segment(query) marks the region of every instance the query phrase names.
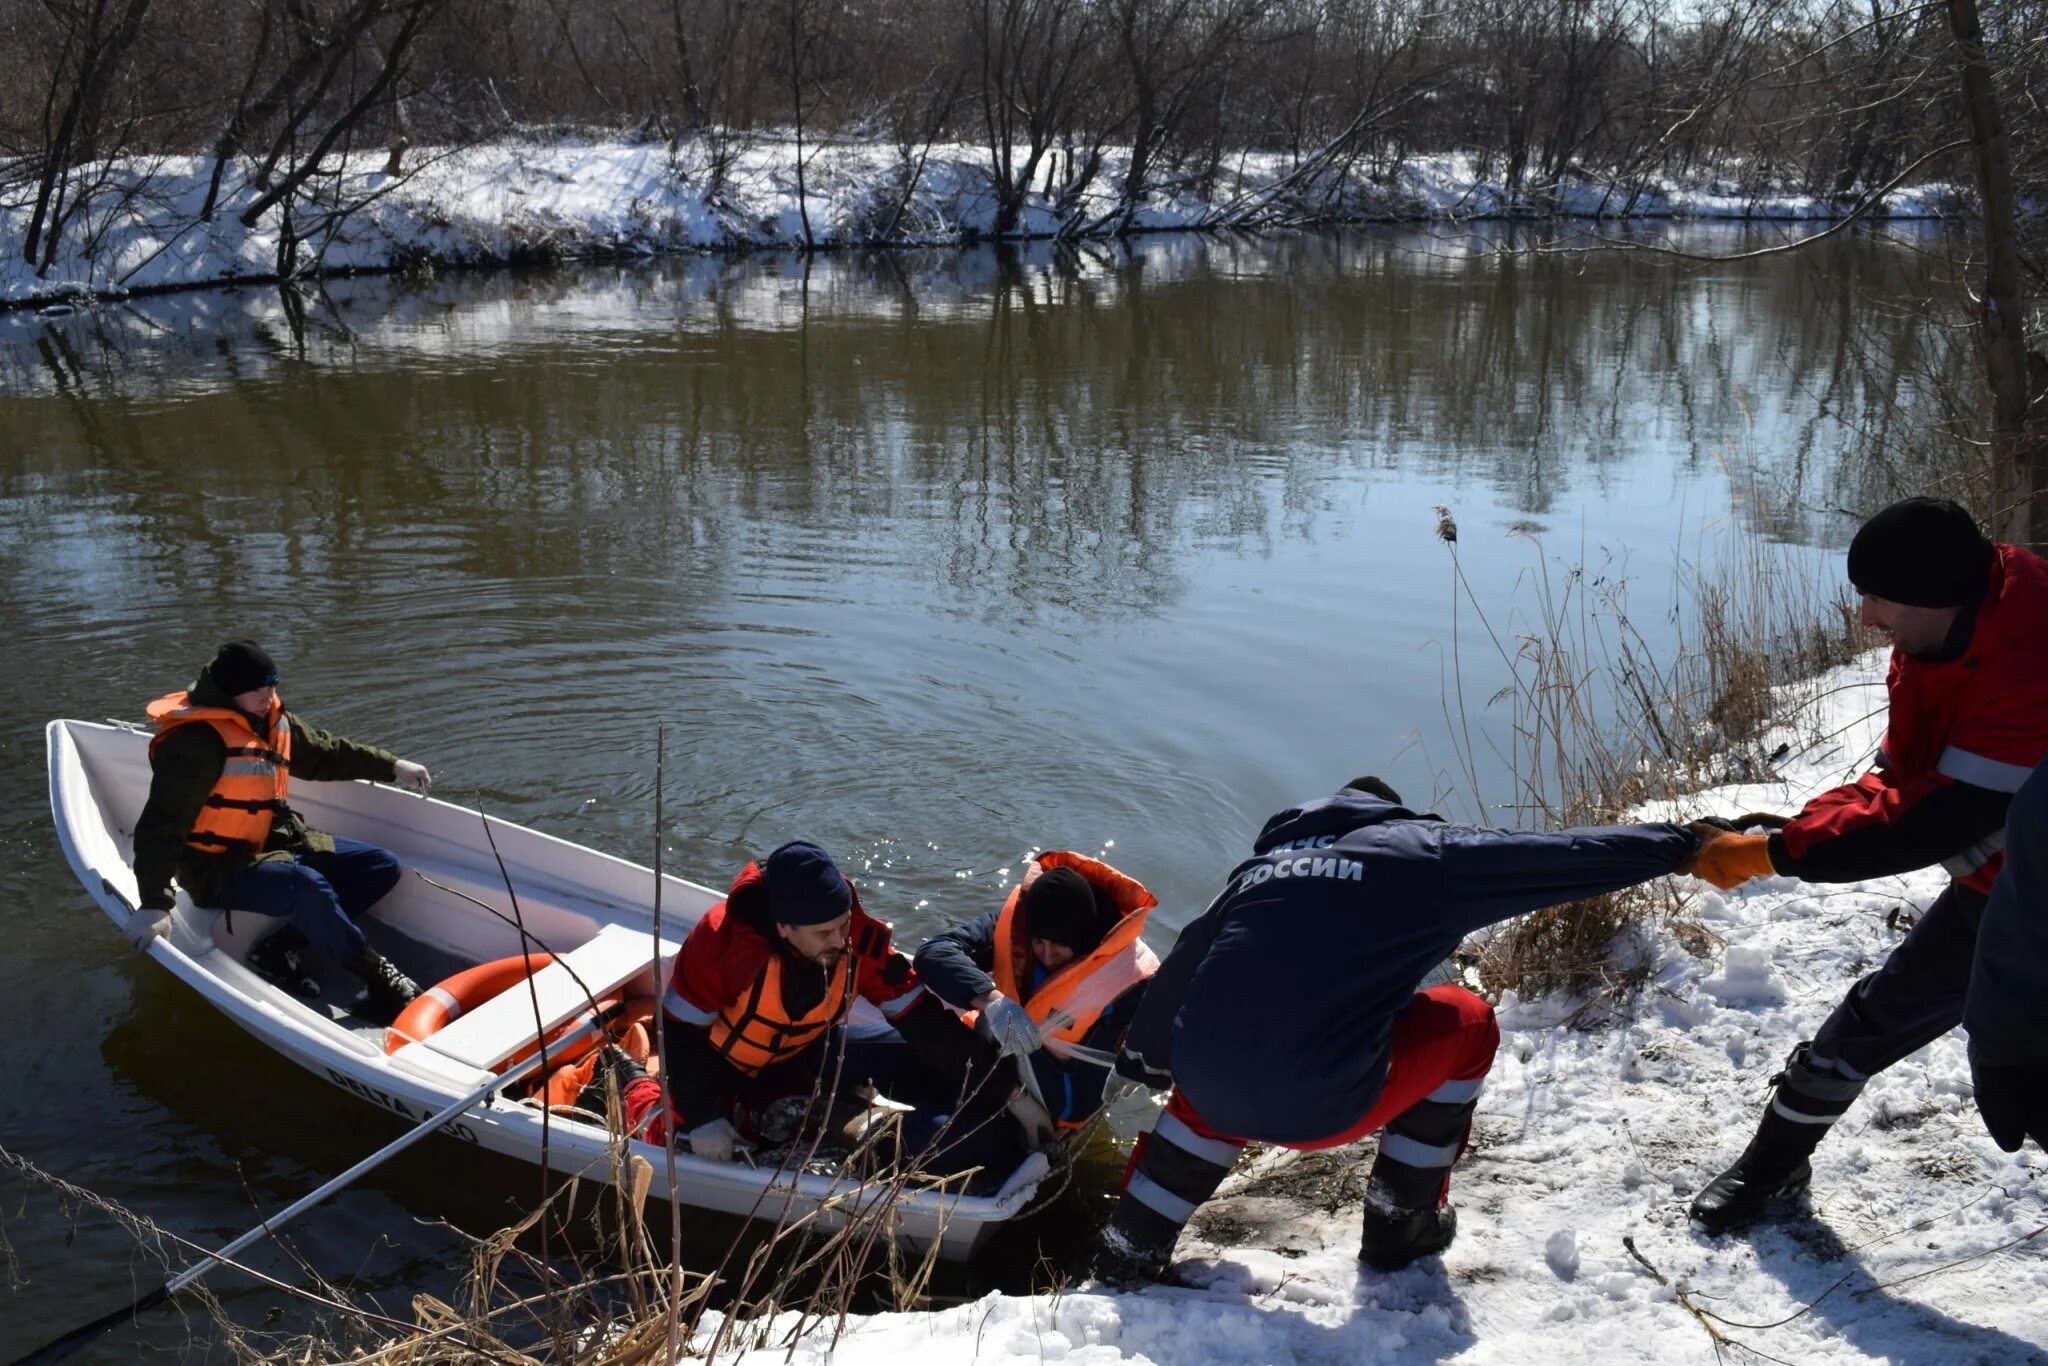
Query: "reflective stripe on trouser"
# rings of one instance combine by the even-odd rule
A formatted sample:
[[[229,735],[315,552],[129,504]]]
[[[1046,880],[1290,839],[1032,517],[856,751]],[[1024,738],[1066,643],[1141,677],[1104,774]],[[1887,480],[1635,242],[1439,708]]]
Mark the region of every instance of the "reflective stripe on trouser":
[[[1164,1258],[1169,1255],[1180,1231],[1196,1209],[1212,1195],[1233,1166],[1245,1142],[1209,1132],[1177,1089],[1155,1129],[1140,1138],[1128,1166],[1123,1194],[1109,1224],[1129,1247]]]
[[[1395,1022],[1387,1076],[1378,1102],[1353,1131],[1354,1137],[1384,1127],[1367,1192],[1367,1203],[1385,1212],[1417,1210],[1441,1205],[1447,1199],[1449,1172],[1465,1148],[1480,1091],[1498,1048],[1499,1032],[1491,1007],[1463,988],[1445,985],[1418,992]]]
[[[1867,1081],[1844,1062],[1815,1055],[1812,1042],[1802,1042],[1793,1050],[1784,1070],[1775,1075],[1771,1111],[1782,1119],[1803,1125],[1828,1126],[1837,1121],[1863,1089]]]
[[[1447,1196],[1449,1170],[1465,1150],[1477,1101],[1479,1079],[1448,1082],[1394,1118],[1383,1132],[1367,1189],[1367,1203],[1386,1212],[1419,1210],[1441,1204]]]
[[[1852,1076],[1873,1077],[1949,1031],[1962,1021],[1986,896],[1957,882],[1945,889],[1877,969],[1856,982],[1814,1035],[1811,1052],[1819,1059],[1834,1060],[1853,1068]]]

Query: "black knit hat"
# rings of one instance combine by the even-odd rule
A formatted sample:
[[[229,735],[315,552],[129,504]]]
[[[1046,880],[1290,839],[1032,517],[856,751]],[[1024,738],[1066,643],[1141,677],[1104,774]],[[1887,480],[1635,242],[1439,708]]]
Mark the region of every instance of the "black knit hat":
[[[1352,790],[1376,796],[1396,806],[1402,805],[1402,800],[1398,793],[1382,779],[1374,776],[1366,776],[1353,779],[1345,785],[1347,790]]]
[[[1069,867],[1057,867],[1041,873],[1024,893],[1021,906],[1027,936],[1064,945],[1080,955],[1090,952],[1100,943],[1104,935],[1094,889],[1082,874]]]
[[[1985,593],[1995,551],[1967,510],[1949,500],[1915,497],[1896,502],[1871,517],[1854,536],[1848,551],[1847,575],[1858,592],[1906,605],[1932,608],[1961,607],[1975,602]]]
[[[278,682],[278,671],[274,660],[261,646],[251,640],[241,639],[222,643],[207,669],[214,683],[231,697]]]
[[[771,917],[778,923],[797,926],[821,924],[838,918],[852,909],[852,890],[830,857],[820,846],[797,840],[771,851],[762,867],[769,896]]]

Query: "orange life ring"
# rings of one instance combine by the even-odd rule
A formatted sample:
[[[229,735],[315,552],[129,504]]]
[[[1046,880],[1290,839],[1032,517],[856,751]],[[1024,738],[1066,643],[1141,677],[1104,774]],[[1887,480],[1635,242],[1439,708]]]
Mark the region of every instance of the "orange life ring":
[[[529,955],[516,955],[466,969],[422,992],[388,1027],[384,1052],[390,1054],[411,1043],[428,1038],[466,1012],[525,982],[530,972],[537,973],[554,962],[552,954],[536,953]],[[544,1041],[550,1045],[550,1063],[571,1063],[595,1049],[603,1037],[595,1032],[556,1052],[551,1046],[555,1040],[576,1029],[587,1017],[587,1012],[557,1026]],[[500,1072],[534,1054],[538,1046],[530,1043],[496,1066]],[[611,996],[597,1001],[599,1015],[609,1015],[621,1004],[621,997]]]

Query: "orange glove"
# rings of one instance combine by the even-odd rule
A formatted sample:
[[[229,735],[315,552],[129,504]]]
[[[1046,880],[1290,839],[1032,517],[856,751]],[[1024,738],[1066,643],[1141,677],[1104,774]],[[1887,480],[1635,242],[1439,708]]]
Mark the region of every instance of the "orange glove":
[[[1772,875],[1776,871],[1769,858],[1767,834],[1734,834],[1711,828],[1693,827],[1700,830],[1705,839],[1693,860],[1691,873],[1723,890],[1733,889],[1753,877]]]

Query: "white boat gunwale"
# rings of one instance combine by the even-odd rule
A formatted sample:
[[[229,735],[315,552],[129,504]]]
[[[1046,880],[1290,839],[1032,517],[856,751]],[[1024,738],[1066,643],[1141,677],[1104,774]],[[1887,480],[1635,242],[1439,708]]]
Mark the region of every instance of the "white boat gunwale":
[[[420,854],[436,823],[487,823],[528,913],[564,924],[643,924],[650,935],[649,982],[658,984],[688,927],[721,893],[664,873],[661,959],[651,956],[653,870],[618,856],[443,800],[358,782],[295,785],[293,803],[315,826],[390,846],[410,869],[422,866],[439,881],[505,888],[497,872]],[[235,933],[222,933],[219,911],[194,906],[179,890],[171,934],[154,942],[147,954],[243,1029],[322,1080],[405,1121],[421,1123],[488,1075],[450,1059],[409,1057],[419,1043],[387,1055],[376,1037],[366,1037],[255,976],[236,957],[269,920],[238,913]],[[58,719],[45,727],[52,812],[65,858],[95,903],[118,928],[137,898],[125,827],[96,778],[95,763],[127,762],[147,790],[146,730],[131,725]],[[814,1217],[824,1228],[836,1226],[873,1186],[847,1176],[776,1173],[676,1152],[677,1196],[686,1205],[765,1219]],[[899,1237],[918,1247],[938,1240],[942,1258],[964,1260],[1030,1201],[1048,1165],[1034,1154],[991,1196],[920,1189],[896,1195],[891,1213]],[[542,1112],[496,1093],[442,1128],[447,1136],[538,1165],[542,1156]],[[547,1170],[608,1182],[612,1173],[609,1136],[600,1127],[555,1115],[547,1123]],[[655,1197],[669,1198],[663,1150],[636,1140],[629,1147],[653,1165]],[[429,897],[422,879],[409,877],[370,916],[380,920],[389,903]],[[535,852],[575,866],[570,881],[532,868]],[[446,919],[455,898],[438,891],[429,927]],[[129,789],[117,797],[138,812],[142,797]],[[559,952],[574,949],[558,935],[541,934]]]

